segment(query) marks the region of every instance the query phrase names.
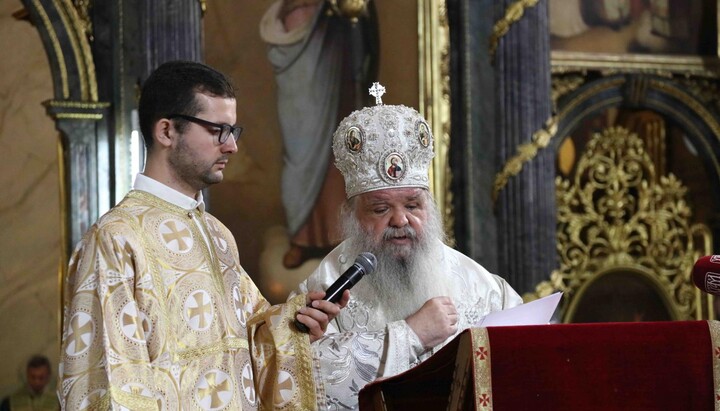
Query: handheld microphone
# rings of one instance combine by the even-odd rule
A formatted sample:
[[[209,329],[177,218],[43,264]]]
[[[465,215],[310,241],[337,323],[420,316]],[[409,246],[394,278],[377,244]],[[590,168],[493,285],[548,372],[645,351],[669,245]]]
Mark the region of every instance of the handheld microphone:
[[[345,290],[352,288],[364,275],[369,274],[374,270],[377,263],[376,257],[371,252],[364,252],[358,255],[353,265],[346,270],[327,290],[323,299],[334,303],[340,300]],[[309,328],[295,318],[295,325],[301,332],[309,332]]]
[[[694,283],[700,290],[713,295],[720,296],[720,255],[712,255],[708,256],[705,256],[696,261],[692,270],[692,278]]]

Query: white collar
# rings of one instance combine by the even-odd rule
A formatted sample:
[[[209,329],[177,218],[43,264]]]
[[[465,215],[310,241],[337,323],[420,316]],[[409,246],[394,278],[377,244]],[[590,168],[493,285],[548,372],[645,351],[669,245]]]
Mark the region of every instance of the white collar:
[[[202,191],[200,191],[196,194],[197,199],[189,197],[182,193],[139,172],[136,176],[133,187],[134,189],[144,191],[154,195],[162,199],[186,210],[192,210],[198,208],[202,211],[204,211],[205,207]]]

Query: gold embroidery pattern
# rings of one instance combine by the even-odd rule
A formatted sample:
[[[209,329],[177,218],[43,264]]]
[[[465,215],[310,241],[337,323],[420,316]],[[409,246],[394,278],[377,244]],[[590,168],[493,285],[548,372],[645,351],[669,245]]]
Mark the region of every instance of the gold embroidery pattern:
[[[267,314],[261,318],[254,316],[248,320],[248,327],[253,338],[263,337],[264,340],[272,328],[275,350],[272,346],[254,345],[253,360],[259,363],[256,368],[261,368],[265,374],[259,377],[265,390],[259,393],[262,403],[268,404],[275,403],[276,399],[289,397],[289,393],[282,395],[278,392],[286,387],[280,385],[281,381],[275,378],[272,384],[266,380],[268,371],[275,370],[288,370],[285,365],[294,370],[295,386],[293,396],[295,406],[287,409],[310,410],[315,410],[317,405],[315,397],[315,387],[312,368],[312,353],[307,334],[295,331],[292,322],[298,309],[306,304],[306,296],[301,294],[296,296],[283,305],[269,307]],[[278,354],[283,354],[279,347],[295,347],[295,363],[284,363],[278,362]],[[272,323],[260,328],[266,318]]]
[[[211,369],[203,375],[196,388],[196,400],[207,409],[219,409],[225,407],[232,400],[234,389],[233,382],[229,374],[222,370],[216,369]]]
[[[124,405],[130,409],[150,409],[173,410],[180,409],[176,388],[168,369],[159,364],[149,369],[143,361],[136,364],[122,364],[113,369],[111,376],[112,386],[111,390],[112,400]]]
[[[538,285],[538,297],[557,290],[565,292],[562,305],[563,321],[571,321],[586,285],[598,278],[599,273],[628,268],[651,281],[664,296],[670,317],[678,320],[703,319],[705,314],[713,316],[712,299],[702,297],[688,276],[696,259],[712,252],[712,236],[708,227],[699,223],[693,224],[692,209],[685,199],[687,187],[671,173],[663,174],[658,172],[640,136],[620,126],[607,128],[593,135],[576,165],[574,175],[567,179],[560,177],[556,178],[557,228],[557,249],[560,260],[560,268],[552,272],[549,280]]]
[[[110,409],[110,394],[106,391],[102,396],[98,397],[94,395],[99,394],[98,390],[87,397],[89,404],[84,410],[89,411],[105,411]]]
[[[257,404],[257,393],[255,390],[254,375],[251,364],[249,359],[242,365],[241,380],[241,388],[243,392],[245,400],[251,407],[255,407]]]
[[[237,338],[218,341],[217,343],[202,347],[200,347],[183,351],[177,354],[177,358],[185,362],[189,362],[213,354],[239,349],[247,349],[249,348],[247,340]]]
[[[70,378],[65,380],[60,391],[66,399],[64,406],[68,410],[99,410],[106,411],[110,409],[110,395],[106,388],[107,380],[106,376],[102,370],[94,370],[77,378]],[[76,388],[68,392],[72,383],[76,387],[83,387],[80,389]]]
[[[151,295],[159,306],[159,310],[155,310],[158,324],[162,324],[164,329],[162,334],[165,335],[168,340],[177,341],[177,337],[173,331],[175,328],[167,315],[168,311],[168,307],[166,299],[161,297],[167,292],[166,288],[158,269],[158,265],[152,263],[145,267],[152,280],[152,285],[154,290]],[[131,229],[136,233],[143,233],[145,232],[135,216],[129,212],[116,207],[115,212],[120,216],[124,216],[123,221],[131,226]],[[139,235],[140,247],[146,253],[145,258],[149,261],[158,261],[155,251],[146,235]],[[143,202],[151,202],[151,196],[147,195],[143,195],[139,192],[135,192],[139,200]],[[166,349],[164,341],[160,341],[160,346]],[[128,198],[132,198],[131,196],[134,192],[128,193]]]
[[[100,349],[102,342],[101,333],[97,325],[99,319],[94,315],[100,304],[95,296],[86,292],[78,293],[72,300],[73,306],[66,315],[67,332],[63,339],[63,370],[65,374],[75,376],[85,371],[88,363],[96,364],[101,357],[102,353]]]
[[[119,405],[132,409],[152,409],[175,410],[185,406],[252,410],[278,399],[284,409],[313,410],[317,406],[308,336],[291,328],[291,319],[306,300],[303,294],[290,304],[271,307],[239,265],[237,247],[228,229],[213,217],[198,210],[189,213],[147,193],[132,192],[90,230],[73,261],[68,285],[73,297],[65,311],[68,327],[63,338],[63,371],[60,382],[62,403],[66,409],[109,408]],[[162,224],[169,221],[183,224],[183,230],[159,231]],[[273,375],[269,389],[252,376]],[[187,317],[191,317],[197,329],[186,332]],[[183,243],[186,248],[185,258],[175,262]],[[252,332],[240,323],[250,315],[248,327],[255,325]],[[165,244],[174,244],[175,250],[168,249]],[[105,337],[113,343],[104,347]],[[284,378],[277,381],[278,371]]]
[[[147,316],[140,310],[135,301],[130,300],[127,293],[120,289],[115,289],[105,298],[107,309],[104,314],[106,327],[105,331],[108,336],[110,347],[115,350],[119,351],[129,360],[142,360],[148,357],[148,346],[150,334],[155,327]]]
[[[161,405],[159,404],[159,400],[141,395],[138,386],[133,387],[133,392],[127,392],[114,386],[111,386],[110,391],[113,399],[119,404],[131,410],[145,410],[149,411],[154,410],[160,410]]]
[[[493,410],[492,393],[490,343],[488,333],[486,328],[472,328],[471,332],[473,343],[473,351],[472,355],[475,372],[475,405],[477,410],[484,410],[489,411]]]

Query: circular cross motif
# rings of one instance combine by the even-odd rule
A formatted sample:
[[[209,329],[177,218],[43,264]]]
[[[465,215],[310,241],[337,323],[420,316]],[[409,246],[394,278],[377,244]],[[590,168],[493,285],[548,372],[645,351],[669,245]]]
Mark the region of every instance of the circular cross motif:
[[[256,392],[254,386],[253,377],[253,373],[252,368],[249,362],[245,364],[242,370],[242,388],[245,396],[247,400],[251,405],[255,406],[257,398]]]
[[[135,302],[130,302],[124,306],[120,314],[120,324],[124,335],[135,342],[142,343],[149,339],[152,331],[152,325],[145,313],[137,309],[137,306]]]
[[[141,383],[135,382],[131,382],[122,386],[121,389],[122,391],[136,395],[149,398],[156,398],[154,392],[145,385]]]
[[[205,373],[198,382],[195,388],[195,398],[199,406],[205,410],[218,410],[223,408],[229,404],[233,396],[233,383],[231,378],[225,371],[214,369]]]
[[[212,238],[215,245],[221,252],[225,253],[228,248],[228,244],[226,240],[223,236],[215,220],[206,217],[205,221],[206,221],[209,230],[212,235]]]
[[[192,248],[194,243],[192,234],[189,228],[184,222],[177,219],[169,219],[162,222],[159,227],[159,234],[161,242],[172,252],[177,253],[188,253]]]
[[[277,378],[277,384],[276,391],[274,397],[274,403],[275,407],[280,408],[287,404],[293,397],[295,390],[296,385],[294,380],[291,374],[285,370],[280,369]]]
[[[131,393],[145,398],[144,402],[149,406],[143,408],[138,404],[133,407],[127,407],[133,410],[141,408],[146,409],[150,408],[149,404],[156,405],[153,409],[168,410],[177,410],[181,408],[177,405],[179,400],[175,385],[170,376],[167,375],[164,370],[152,367],[148,369],[147,364],[137,364],[123,363],[112,369],[111,374],[105,378],[101,371],[102,378],[91,378],[91,380],[100,380],[99,385],[104,389],[102,381],[111,381],[124,392]],[[68,407],[68,409],[80,409],[82,408]],[[128,408],[120,407],[121,411]]]
[[[78,312],[72,316],[68,329],[66,352],[67,355],[72,356],[77,356],[82,354],[89,349],[93,340],[95,330],[94,323],[91,316],[84,312]]]
[[[406,168],[406,164],[401,154],[394,152],[386,156],[382,163],[383,171],[385,171],[380,173],[387,178],[394,181],[402,179],[405,173]]]
[[[186,321],[190,328],[197,331],[203,331],[209,328],[212,322],[214,314],[214,309],[213,302],[209,294],[204,290],[198,290],[191,293],[185,301],[183,314]]]
[[[238,285],[234,285],[232,291],[233,299],[233,303],[236,316],[240,324],[244,327],[246,326],[247,314],[250,310],[250,304],[245,301],[246,300],[243,294],[240,290]]]
[[[362,149],[364,140],[364,136],[362,130],[355,126],[353,126],[348,128],[346,132],[345,140],[347,147],[350,152],[357,153]]]
[[[430,132],[427,124],[421,121],[417,123],[416,130],[416,134],[419,142],[423,147],[427,147],[430,143]]]
[[[95,389],[88,393],[88,395],[83,398],[80,404],[80,409],[88,409],[89,406],[95,402],[100,400],[104,396],[107,391],[104,389]]]

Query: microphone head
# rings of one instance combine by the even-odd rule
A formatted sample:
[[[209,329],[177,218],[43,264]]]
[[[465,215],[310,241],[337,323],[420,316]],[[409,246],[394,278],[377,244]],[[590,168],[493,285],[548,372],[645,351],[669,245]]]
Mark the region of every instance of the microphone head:
[[[720,296],[720,255],[707,255],[697,260],[692,269],[692,278],[695,285],[701,290],[707,293]]]
[[[373,253],[367,252],[363,252],[356,257],[355,263],[359,264],[364,270],[365,274],[369,274],[374,271],[377,264],[377,260]]]

